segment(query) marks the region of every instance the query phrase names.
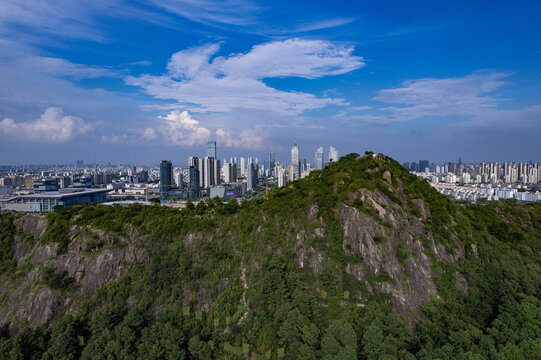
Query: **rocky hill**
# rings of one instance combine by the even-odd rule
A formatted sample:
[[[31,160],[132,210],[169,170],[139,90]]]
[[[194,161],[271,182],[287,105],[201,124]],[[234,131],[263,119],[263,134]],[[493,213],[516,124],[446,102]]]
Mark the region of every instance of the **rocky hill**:
[[[372,157],[350,154],[305,178],[269,192],[269,196],[240,204],[210,200],[180,211],[156,206],[105,207],[94,206],[59,209],[49,215],[1,216],[0,326],[4,329],[0,352],[18,358],[259,358],[426,358],[534,358],[541,353],[541,204],[524,205],[497,203],[481,206],[458,206],[385,156]]]

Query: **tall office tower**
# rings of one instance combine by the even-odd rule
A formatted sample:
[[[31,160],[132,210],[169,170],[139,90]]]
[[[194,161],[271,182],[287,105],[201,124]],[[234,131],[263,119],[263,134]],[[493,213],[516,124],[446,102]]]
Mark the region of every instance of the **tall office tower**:
[[[204,168],[204,158],[200,158],[198,159],[197,160],[197,168],[199,175],[199,187],[202,188],[204,187],[204,175],[205,177]]]
[[[136,168],[136,166],[130,166],[128,170],[128,176],[133,176],[137,173]]]
[[[338,161],[338,153],[334,147],[332,146],[330,146],[329,151],[329,162],[334,162]]]
[[[252,157],[248,157],[247,162],[247,166],[251,166],[249,165],[253,164],[253,159]]]
[[[248,191],[252,190],[254,186],[253,181],[253,170],[254,172],[253,165],[251,164],[249,164],[247,170],[247,177],[246,175],[247,181],[247,191]]]
[[[316,150],[315,155],[315,169],[318,170],[322,170],[324,165],[324,152],[323,147],[320,147]]]
[[[234,157],[232,162],[236,164],[238,164],[238,158],[236,157]]]
[[[189,170],[189,176],[188,191],[188,195],[190,198],[194,198],[199,197],[199,172],[196,167],[190,165]]]
[[[236,163],[236,160],[235,162],[233,157],[230,157],[230,159],[229,163]]]
[[[208,141],[207,144],[207,157],[216,159],[217,158],[216,153],[216,141]]]
[[[188,167],[195,167],[197,170],[198,166],[198,157],[189,157],[188,162]]]
[[[245,159],[246,158],[242,157],[240,159],[240,167],[241,175],[243,175],[244,176],[246,172],[246,166]]]
[[[174,176],[175,183],[178,188],[183,189],[184,187],[184,179],[182,171],[178,170],[180,171],[175,171]]]
[[[171,188],[173,181],[173,170],[171,161],[163,160],[160,164],[160,195],[163,197],[167,197]]]
[[[297,143],[295,143],[291,151],[291,163],[293,166],[293,174],[289,174],[293,176],[293,180],[301,178],[300,177],[300,165],[299,150],[296,144]]]
[[[293,164],[289,164],[287,169],[288,171],[287,182],[289,182],[294,181],[294,169]]]
[[[221,167],[220,160],[216,159],[213,159],[214,164],[213,165],[214,172],[213,173],[212,185],[215,185],[220,184],[221,180],[221,176],[220,171]]]
[[[278,168],[277,169],[278,187],[283,187],[287,181],[286,172],[284,168],[282,167]]]
[[[429,167],[429,161],[427,160],[419,160],[419,172],[426,172]]]
[[[256,157],[255,160],[255,164],[259,164],[258,159],[258,157]]]
[[[275,172],[274,174],[275,168],[275,153],[273,152],[271,152],[269,156],[269,166],[270,176],[275,176]]]
[[[258,185],[258,175],[259,171],[258,166],[257,164],[251,164],[248,166],[247,173],[247,190],[251,190],[252,189]]]
[[[227,163],[229,164],[224,164],[224,181],[227,183],[232,183],[236,182],[237,178],[236,174],[237,174],[236,164],[232,163]]]
[[[199,170],[200,174],[200,186],[203,188],[207,188],[211,186],[216,184],[216,173],[214,168],[215,164],[219,164],[219,161],[213,158],[206,157],[203,159],[199,159],[200,166],[201,166]],[[218,171],[219,173],[219,168]]]

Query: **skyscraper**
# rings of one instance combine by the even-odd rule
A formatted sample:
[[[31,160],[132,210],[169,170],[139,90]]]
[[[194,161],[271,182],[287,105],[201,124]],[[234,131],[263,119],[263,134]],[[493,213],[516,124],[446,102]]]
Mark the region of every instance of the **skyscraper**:
[[[425,172],[428,167],[429,169],[429,161],[427,160],[419,160],[419,172]]]
[[[160,195],[163,197],[167,197],[171,188],[173,181],[173,170],[171,161],[163,160],[160,164]]]
[[[275,176],[274,172],[275,166],[275,153],[273,152],[271,152],[269,156],[269,164],[270,176]]]
[[[332,146],[330,146],[329,151],[329,162],[334,162],[338,161],[338,153],[334,147]]]
[[[246,166],[245,159],[246,158],[242,157],[240,159],[240,166],[241,174],[244,176],[246,173]]]
[[[293,166],[293,179],[299,179],[300,177],[300,165],[299,150],[296,144],[297,143],[295,143],[291,151],[291,163]]]
[[[216,141],[208,141],[207,144],[207,157],[216,159],[217,158],[216,153]]]
[[[199,197],[199,172],[196,167],[190,165],[189,172],[188,197],[193,198]]]
[[[315,155],[315,169],[318,170],[322,170],[324,165],[324,152],[323,147],[320,147],[316,150]]]

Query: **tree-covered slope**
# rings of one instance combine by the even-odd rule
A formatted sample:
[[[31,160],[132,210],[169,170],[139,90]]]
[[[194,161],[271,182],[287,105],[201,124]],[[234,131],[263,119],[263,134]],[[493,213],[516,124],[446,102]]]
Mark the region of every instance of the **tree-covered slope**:
[[[1,267],[0,323],[4,326],[4,336],[0,341],[0,358],[116,358],[184,358],[395,359],[479,359],[538,358],[541,353],[541,204],[524,205],[497,203],[481,206],[458,206],[389,158],[349,155],[306,178],[270,192],[267,197],[240,204],[210,200],[180,211],[158,206],[92,206],[60,209],[44,217],[1,215],[0,220]]]

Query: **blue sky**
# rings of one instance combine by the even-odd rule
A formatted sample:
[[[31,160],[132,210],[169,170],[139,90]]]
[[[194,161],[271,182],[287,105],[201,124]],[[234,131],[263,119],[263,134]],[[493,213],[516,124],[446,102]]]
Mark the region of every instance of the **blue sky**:
[[[55,1],[31,0],[1,0],[0,11],[0,164],[89,162],[150,164],[166,158],[182,166],[190,155],[204,155],[206,140],[217,140],[219,157],[252,156],[267,158],[269,151],[276,151],[278,160],[287,162],[292,142],[298,142],[301,156],[312,162],[316,147],[334,145],[341,154],[371,150],[388,154],[400,161],[428,158],[433,161],[498,161],[541,161],[541,3],[537,1],[380,1],[376,2],[294,1],[275,3],[243,0]]]

